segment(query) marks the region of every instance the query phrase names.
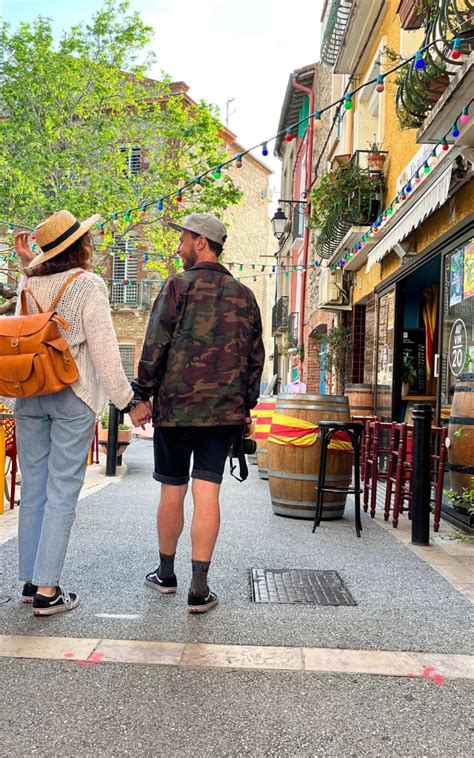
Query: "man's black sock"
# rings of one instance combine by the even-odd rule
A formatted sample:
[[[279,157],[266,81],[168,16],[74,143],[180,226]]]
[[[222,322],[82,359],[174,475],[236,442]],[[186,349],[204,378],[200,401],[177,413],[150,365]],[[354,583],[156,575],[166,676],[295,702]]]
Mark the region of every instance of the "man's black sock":
[[[160,563],[159,570],[158,574],[160,579],[165,579],[174,576],[174,566],[175,554],[169,555],[165,554],[160,551]]]
[[[192,560],[192,579],[190,591],[193,595],[197,595],[203,597],[207,596],[209,590],[207,580],[207,578],[210,562],[199,561],[197,560]]]

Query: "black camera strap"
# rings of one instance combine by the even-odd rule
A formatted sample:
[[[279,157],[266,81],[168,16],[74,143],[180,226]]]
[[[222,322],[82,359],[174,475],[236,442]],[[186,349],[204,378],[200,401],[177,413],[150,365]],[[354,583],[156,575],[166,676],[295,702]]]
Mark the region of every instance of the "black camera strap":
[[[249,473],[244,449],[243,434],[243,429],[239,429],[236,434],[235,441],[235,445],[232,446],[230,454],[230,470],[231,476],[240,482],[244,482],[248,477]],[[234,455],[238,462],[239,466],[239,472],[240,476],[238,476],[234,473],[237,468],[237,464],[234,461]]]
[[[240,477],[233,473],[237,469],[237,465],[232,457],[230,459],[230,473],[236,480],[240,482],[244,482],[248,477],[248,473],[249,473],[245,454],[242,450],[242,455],[239,455],[237,459],[239,463],[239,471]]]

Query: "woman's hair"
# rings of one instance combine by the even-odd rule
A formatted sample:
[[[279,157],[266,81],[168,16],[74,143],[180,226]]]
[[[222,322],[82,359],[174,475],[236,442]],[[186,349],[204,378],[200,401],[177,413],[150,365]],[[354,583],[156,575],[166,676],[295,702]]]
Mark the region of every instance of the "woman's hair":
[[[92,265],[92,237],[89,231],[76,240],[66,249],[51,259],[33,268],[26,268],[24,272],[27,277],[34,276],[46,276],[76,268],[90,269]]]

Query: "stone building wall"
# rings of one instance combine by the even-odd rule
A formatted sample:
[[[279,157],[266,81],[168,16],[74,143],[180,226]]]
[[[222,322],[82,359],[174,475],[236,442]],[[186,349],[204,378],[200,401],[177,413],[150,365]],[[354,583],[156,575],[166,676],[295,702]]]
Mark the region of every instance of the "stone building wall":
[[[228,208],[224,215],[224,220],[229,229],[223,257],[223,263],[233,262],[243,263],[244,267],[241,273],[233,266],[233,274],[254,292],[261,311],[266,357],[263,381],[268,382],[273,372],[273,363],[269,356],[273,354],[273,343],[271,326],[272,310],[275,300],[276,276],[269,276],[271,266],[275,264],[274,254],[277,245],[273,236],[269,212],[271,171],[259,161],[249,155],[244,157],[242,168],[232,170],[232,179],[243,192],[243,198],[239,204]],[[228,148],[231,154],[241,152],[242,148],[235,143]],[[265,265],[265,272],[260,270]]]
[[[249,156],[244,158],[241,169],[232,168],[232,178],[243,191],[243,198],[239,204],[230,208],[225,212],[224,219],[229,231],[222,261],[225,266],[229,262],[237,262],[245,264],[241,274],[235,265],[232,273],[253,291],[261,310],[266,356],[265,369],[262,381],[268,382],[272,374],[272,361],[269,357],[273,352],[273,343],[271,335],[271,312],[274,301],[275,277],[269,277],[267,272],[271,271],[273,259],[265,256],[272,256],[275,244],[272,234],[269,212],[270,193],[269,184],[271,171],[259,161]],[[150,312],[149,308],[136,307],[130,308],[120,306],[112,308],[112,317],[119,344],[126,346],[135,346],[134,361],[136,371]],[[138,279],[150,279],[152,275],[145,269],[139,269]],[[231,155],[243,149],[234,143],[227,147]],[[152,303],[160,290],[157,285],[152,288]],[[266,272],[261,272],[261,266],[266,264]]]

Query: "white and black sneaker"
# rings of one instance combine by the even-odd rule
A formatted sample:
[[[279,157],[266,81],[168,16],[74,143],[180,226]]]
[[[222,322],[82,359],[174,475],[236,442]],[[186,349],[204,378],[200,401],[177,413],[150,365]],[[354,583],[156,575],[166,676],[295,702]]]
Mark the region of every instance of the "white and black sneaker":
[[[23,587],[21,598],[22,602],[26,604],[32,604],[34,597],[37,592],[38,587],[30,582],[26,582]]]
[[[177,587],[177,579],[175,575],[161,579],[159,576],[159,567],[153,572],[147,574],[145,578],[145,585],[163,594],[175,594]]]
[[[58,586],[55,595],[49,597],[36,593],[33,600],[33,614],[36,616],[48,616],[64,612],[70,611],[77,607],[79,603],[79,598],[77,594],[67,592]]]
[[[218,603],[217,595],[209,590],[206,596],[196,595],[190,592],[188,595],[188,609],[189,613],[204,613],[215,607]]]

